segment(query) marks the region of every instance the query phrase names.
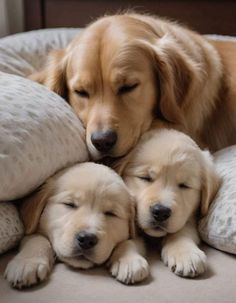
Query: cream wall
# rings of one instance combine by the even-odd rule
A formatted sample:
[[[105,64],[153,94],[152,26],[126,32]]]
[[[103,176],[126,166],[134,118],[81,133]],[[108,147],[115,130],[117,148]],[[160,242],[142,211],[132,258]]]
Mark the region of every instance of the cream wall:
[[[24,30],[23,13],[23,0],[0,0],[0,37],[19,32],[21,32]]]

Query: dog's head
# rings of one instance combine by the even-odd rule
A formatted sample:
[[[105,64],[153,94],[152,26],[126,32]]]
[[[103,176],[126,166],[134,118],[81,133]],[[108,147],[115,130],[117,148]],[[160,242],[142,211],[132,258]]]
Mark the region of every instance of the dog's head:
[[[117,244],[133,236],[134,228],[134,210],[132,200],[125,185],[120,177],[110,169],[102,165],[91,163],[85,163],[77,165],[62,172],[49,180],[38,193],[34,194],[24,202],[21,211],[27,234],[32,234],[37,228],[42,233],[48,237],[57,256],[61,260],[74,267],[88,268],[96,264],[100,264],[106,261]]]
[[[101,18],[89,26],[76,38],[72,41],[66,49],[53,51],[49,56],[48,63],[44,70],[31,76],[31,79],[44,84],[59,94],[65,97],[72,106],[81,120],[86,129],[86,142],[93,159],[98,159],[106,156],[117,157],[124,155],[135,145],[142,134],[150,128],[153,118],[161,117],[175,124],[185,124],[181,109],[190,86],[193,72],[192,65],[177,44],[175,40],[168,35],[169,28],[164,21],[155,22],[152,18],[136,15],[125,14]]]
[[[220,180],[214,168],[212,159],[208,151],[203,151],[193,142],[191,138],[180,132],[165,129],[151,131],[146,133],[133,151],[117,164],[117,169],[123,176],[126,183],[135,197],[137,202],[137,214],[139,226],[149,235],[159,237],[179,231],[195,213],[198,207],[200,207],[202,214],[205,215],[209,205],[216,193],[219,186]]]

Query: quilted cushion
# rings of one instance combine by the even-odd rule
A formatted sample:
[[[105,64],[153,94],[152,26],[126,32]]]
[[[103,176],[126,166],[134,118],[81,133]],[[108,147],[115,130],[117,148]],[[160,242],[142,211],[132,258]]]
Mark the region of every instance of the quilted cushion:
[[[236,145],[233,146],[228,148],[226,148],[216,153],[215,152],[215,157],[216,167],[218,172],[222,177],[223,182],[221,187],[215,199],[211,205],[207,216],[203,218],[200,222],[199,227],[200,234],[203,240],[212,246],[218,249],[231,253],[236,254]]]
[[[88,160],[88,154],[84,139],[85,132],[80,121],[75,114],[70,106],[60,97],[45,87],[24,78],[0,72],[0,181],[0,201],[16,199],[25,195],[37,187],[58,170],[74,163]]]

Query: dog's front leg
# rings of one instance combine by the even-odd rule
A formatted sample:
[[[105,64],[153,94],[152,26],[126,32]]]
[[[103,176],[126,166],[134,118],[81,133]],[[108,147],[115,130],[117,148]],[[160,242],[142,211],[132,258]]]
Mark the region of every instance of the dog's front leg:
[[[12,285],[12,286],[17,288],[28,287],[43,281],[47,278],[52,269],[54,261],[54,254],[51,245],[47,239],[43,236],[38,234],[33,235],[24,237],[21,243],[20,250],[18,254],[9,262],[5,271],[5,277]]]
[[[119,281],[126,284],[132,284],[143,281],[149,274],[149,267],[148,263],[144,257],[145,253],[145,246],[143,240],[140,238],[135,238],[137,239],[123,241],[115,248],[111,257],[108,263],[110,270],[111,274]]]
[[[186,224],[183,229],[178,232],[174,234],[169,234],[164,241],[164,243],[161,254],[163,262],[177,275],[184,277],[193,277],[197,276],[205,271],[206,267],[206,256],[204,252],[197,247],[200,241],[196,228],[195,224],[191,222]]]

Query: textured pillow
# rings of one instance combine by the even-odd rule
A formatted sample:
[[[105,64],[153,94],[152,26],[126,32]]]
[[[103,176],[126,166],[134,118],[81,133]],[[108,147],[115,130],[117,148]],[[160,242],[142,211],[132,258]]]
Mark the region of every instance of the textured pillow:
[[[203,240],[212,246],[218,249],[231,253],[236,254],[236,145],[228,148],[226,148],[216,153],[215,154],[215,158],[216,166],[218,173],[223,177],[223,182],[221,187],[215,199],[211,205],[207,216],[203,218],[200,222],[199,227],[200,234]]]
[[[17,34],[0,39],[0,71],[21,76],[27,76],[38,70],[43,66],[46,56],[51,49],[60,48],[64,48],[70,41],[73,37],[79,33],[80,29],[65,29],[46,29],[40,30]]]
[[[13,203],[9,202],[1,202],[0,205],[0,219],[1,217],[0,224],[0,254],[1,254],[12,248],[16,245],[17,245],[20,240],[23,236],[23,224],[22,224],[17,210]]]
[[[61,97],[44,87],[27,79],[0,72],[0,201],[10,200],[22,197],[32,191],[58,170],[78,162],[88,161],[88,154],[84,139],[85,133],[81,123],[69,105]]]

